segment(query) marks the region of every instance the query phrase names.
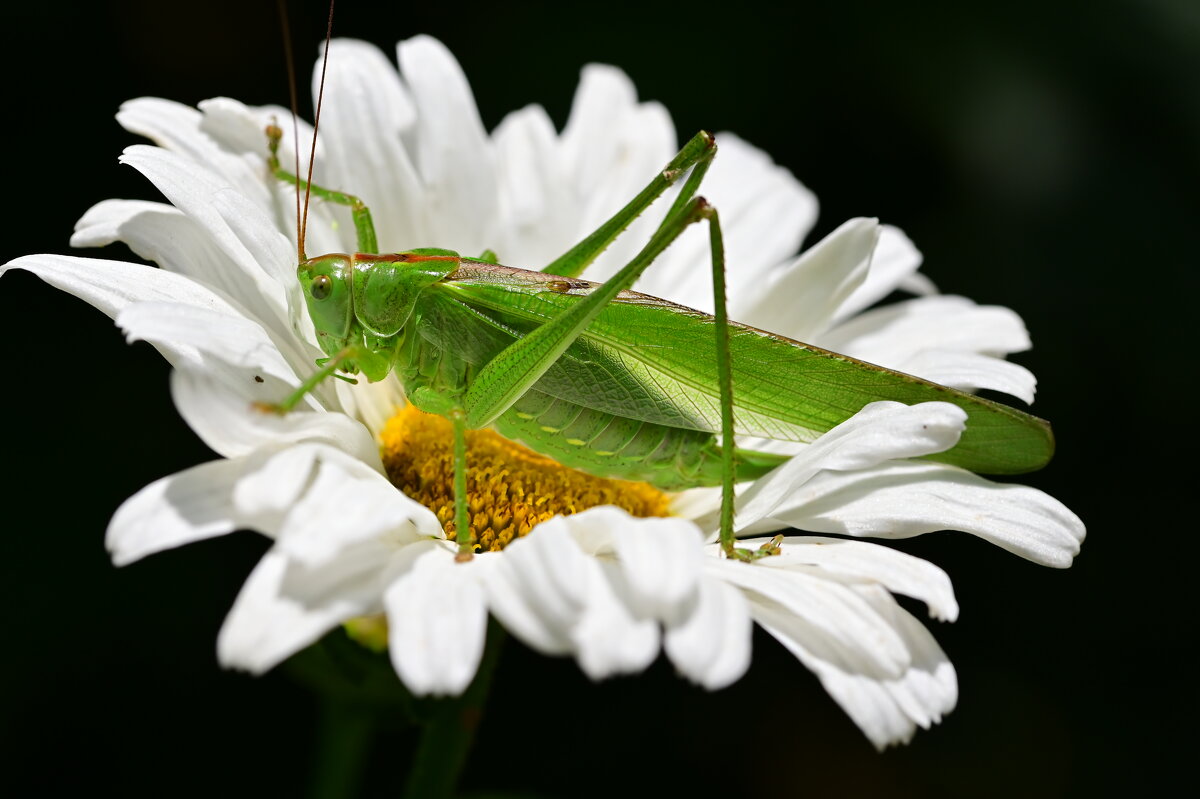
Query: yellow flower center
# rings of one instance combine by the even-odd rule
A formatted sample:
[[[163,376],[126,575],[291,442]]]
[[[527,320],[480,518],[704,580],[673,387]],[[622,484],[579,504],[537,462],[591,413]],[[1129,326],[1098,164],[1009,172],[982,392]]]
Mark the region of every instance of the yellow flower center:
[[[668,495],[645,483],[600,478],[563,466],[489,430],[467,431],[467,487],[470,529],[478,551],[497,551],[552,516],[573,514],[598,505],[615,505],[638,517],[668,516]],[[389,420],[382,434],[381,455],[389,479],[399,489],[434,512],[449,537],[455,537],[453,482],[453,432],[449,421],[437,415],[425,414],[408,405]]]

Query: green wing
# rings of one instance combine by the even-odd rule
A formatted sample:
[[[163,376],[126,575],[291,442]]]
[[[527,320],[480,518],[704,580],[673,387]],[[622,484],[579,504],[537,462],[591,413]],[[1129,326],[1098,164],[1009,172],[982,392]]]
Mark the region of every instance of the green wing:
[[[737,433],[790,441],[810,441],[876,400],[892,400],[908,404],[941,400],[959,406],[968,413],[967,427],[956,448],[931,458],[980,472],[998,474],[1022,473],[1043,467],[1053,454],[1053,438],[1048,422],[1004,405],[733,322],[730,335],[734,389],[734,422]],[[624,291],[536,385],[547,394],[610,413],[665,425],[717,432],[721,428],[713,317],[646,295]],[[428,305],[430,312],[451,315],[470,314],[479,322],[464,342],[464,326],[449,319],[421,329],[454,331],[459,337],[453,346],[469,361],[485,362],[515,336],[541,323],[589,292],[595,284],[502,267],[465,262],[463,267],[432,288],[439,296]]]

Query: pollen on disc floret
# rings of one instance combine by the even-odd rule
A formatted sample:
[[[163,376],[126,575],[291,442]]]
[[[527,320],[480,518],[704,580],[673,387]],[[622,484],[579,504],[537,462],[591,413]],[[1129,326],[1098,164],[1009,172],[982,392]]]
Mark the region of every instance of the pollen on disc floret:
[[[615,505],[638,517],[669,516],[669,496],[648,484],[597,477],[569,468],[489,430],[467,431],[467,487],[470,529],[478,551],[499,551],[515,538],[525,535],[536,525],[557,515],[568,515],[601,505]],[[381,434],[381,454],[389,479],[399,489],[434,512],[449,537],[455,537],[453,481],[453,433],[449,420],[406,405],[389,420]]]

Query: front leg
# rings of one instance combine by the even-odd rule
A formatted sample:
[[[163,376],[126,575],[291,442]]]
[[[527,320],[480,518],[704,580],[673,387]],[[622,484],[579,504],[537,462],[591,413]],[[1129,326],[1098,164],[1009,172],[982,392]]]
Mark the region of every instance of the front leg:
[[[298,216],[301,220],[298,235],[300,259],[305,260],[303,249],[309,193],[325,200],[349,207],[356,232],[358,252],[374,254],[378,252],[378,243],[369,208],[356,196],[324,188],[303,180],[281,167],[277,152],[283,132],[278,126],[271,124],[266,129],[270,154],[268,161],[269,170],[274,177],[290,185],[305,189],[306,197],[303,214],[297,207]]]

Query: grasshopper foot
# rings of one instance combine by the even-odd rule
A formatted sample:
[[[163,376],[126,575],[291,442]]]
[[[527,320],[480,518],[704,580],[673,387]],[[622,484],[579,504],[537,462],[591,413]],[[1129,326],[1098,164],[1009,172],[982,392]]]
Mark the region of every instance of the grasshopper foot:
[[[726,557],[748,563],[770,556],[776,556],[781,554],[781,546],[784,536],[780,533],[755,550],[731,547],[726,549]]]

